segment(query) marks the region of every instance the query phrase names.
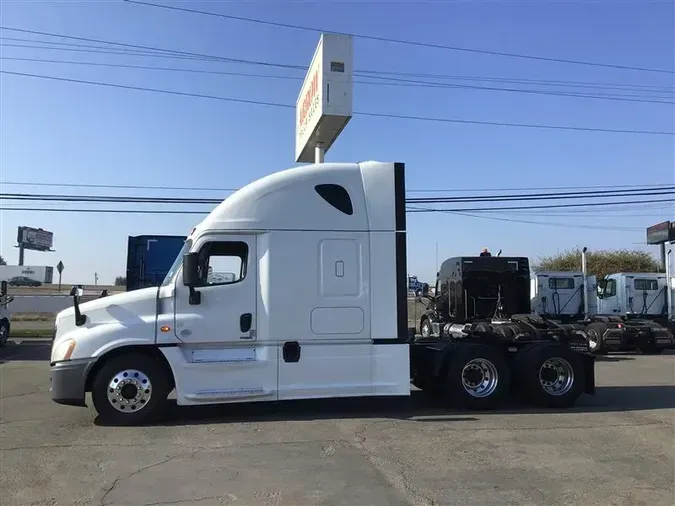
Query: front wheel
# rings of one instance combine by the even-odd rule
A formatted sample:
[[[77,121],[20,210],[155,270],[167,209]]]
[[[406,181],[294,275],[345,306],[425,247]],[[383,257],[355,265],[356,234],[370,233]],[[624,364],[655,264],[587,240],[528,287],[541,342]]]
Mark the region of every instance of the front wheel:
[[[104,423],[115,425],[134,425],[141,424],[157,417],[161,412],[166,403],[166,399],[170,391],[169,379],[157,359],[135,352],[115,357],[104,364],[95,376],[92,386],[92,399],[95,408]]]
[[[510,371],[504,355],[499,349],[481,344],[463,344],[457,346],[452,352],[449,366],[446,373],[444,388],[447,402],[471,409],[492,409],[502,404],[510,390]]]
[[[520,389],[526,399],[536,406],[554,408],[571,407],[583,391],[586,378],[582,361],[577,353],[563,346],[554,344],[537,346],[523,350],[515,357],[514,370],[518,376]]]

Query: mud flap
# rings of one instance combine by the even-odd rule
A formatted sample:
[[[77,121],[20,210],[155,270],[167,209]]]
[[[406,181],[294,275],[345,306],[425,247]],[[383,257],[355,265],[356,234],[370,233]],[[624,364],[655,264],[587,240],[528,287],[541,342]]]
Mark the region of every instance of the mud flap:
[[[595,376],[595,356],[588,354],[580,354],[584,366],[585,372],[585,379],[586,377],[584,392],[590,395],[595,395],[596,391]]]

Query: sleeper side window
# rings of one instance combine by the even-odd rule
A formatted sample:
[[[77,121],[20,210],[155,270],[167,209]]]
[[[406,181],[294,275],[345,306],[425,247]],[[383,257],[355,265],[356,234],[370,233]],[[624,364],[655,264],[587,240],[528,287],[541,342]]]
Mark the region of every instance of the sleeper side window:
[[[569,289],[574,289],[575,285],[574,278],[553,277],[548,280],[550,290],[551,289],[560,289],[564,290]]]
[[[349,215],[353,215],[353,205],[348,191],[342,186],[335,184],[321,184],[315,186],[315,190],[325,201],[338,210],[345,214]]]
[[[638,278],[634,280],[634,289],[640,291],[658,291],[658,280],[653,279]]]
[[[248,246],[245,242],[237,241],[212,241],[204,244],[200,250],[199,255],[199,268],[200,286],[224,285],[237,283],[243,280],[246,275],[246,268],[248,257]]]

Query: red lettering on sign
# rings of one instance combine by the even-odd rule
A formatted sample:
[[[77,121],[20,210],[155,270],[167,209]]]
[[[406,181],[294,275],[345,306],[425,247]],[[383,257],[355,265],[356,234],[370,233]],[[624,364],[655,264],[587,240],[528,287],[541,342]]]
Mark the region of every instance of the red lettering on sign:
[[[300,103],[299,125],[302,126],[306,121],[309,113],[315,101],[318,97],[318,93],[319,69],[317,69],[311,78],[311,80],[306,92]]]

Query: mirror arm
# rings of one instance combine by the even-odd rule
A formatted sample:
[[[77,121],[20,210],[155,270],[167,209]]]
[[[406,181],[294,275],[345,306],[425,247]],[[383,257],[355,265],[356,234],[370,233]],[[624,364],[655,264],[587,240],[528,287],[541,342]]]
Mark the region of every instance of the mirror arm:
[[[192,305],[197,305],[201,304],[201,292],[197,291],[194,286],[189,286],[189,304]]]
[[[79,297],[76,293],[73,297],[75,317],[75,323],[77,327],[81,326],[85,324],[87,319],[86,315],[82,314],[80,310],[79,303]]]

